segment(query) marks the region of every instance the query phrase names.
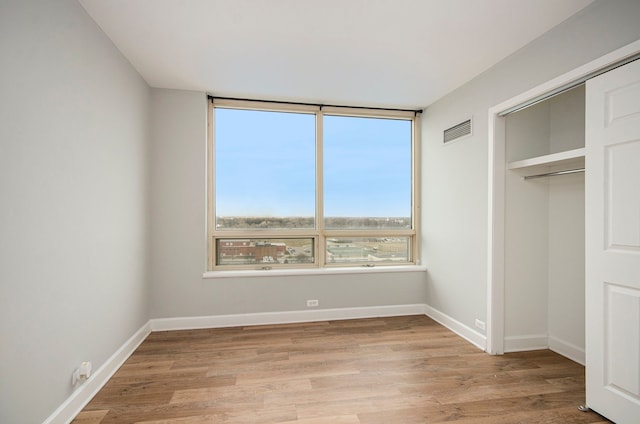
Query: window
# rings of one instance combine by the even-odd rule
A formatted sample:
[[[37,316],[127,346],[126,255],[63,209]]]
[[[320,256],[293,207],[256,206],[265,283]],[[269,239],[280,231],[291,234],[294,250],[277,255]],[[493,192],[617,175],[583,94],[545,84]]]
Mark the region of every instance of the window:
[[[209,195],[208,214],[209,270],[217,270],[414,264],[416,259],[416,146],[415,135],[416,117],[414,112],[376,110],[210,99],[209,112]]]

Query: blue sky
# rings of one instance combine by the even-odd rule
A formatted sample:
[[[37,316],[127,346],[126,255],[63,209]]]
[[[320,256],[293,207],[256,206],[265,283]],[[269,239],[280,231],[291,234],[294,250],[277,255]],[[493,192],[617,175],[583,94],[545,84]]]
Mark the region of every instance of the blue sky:
[[[216,108],[215,114],[215,166],[216,214],[220,216],[313,216],[315,212],[315,114],[252,111]],[[324,115],[324,187],[325,217],[362,217],[411,216],[411,121],[346,117]]]

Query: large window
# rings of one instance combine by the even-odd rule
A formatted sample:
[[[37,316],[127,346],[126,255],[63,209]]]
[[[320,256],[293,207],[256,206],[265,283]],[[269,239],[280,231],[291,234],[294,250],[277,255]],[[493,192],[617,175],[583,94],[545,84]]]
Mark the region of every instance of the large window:
[[[416,170],[415,113],[409,112],[311,106],[211,99],[209,110],[209,266],[210,270],[265,269],[285,267],[363,266],[413,264],[416,257]]]

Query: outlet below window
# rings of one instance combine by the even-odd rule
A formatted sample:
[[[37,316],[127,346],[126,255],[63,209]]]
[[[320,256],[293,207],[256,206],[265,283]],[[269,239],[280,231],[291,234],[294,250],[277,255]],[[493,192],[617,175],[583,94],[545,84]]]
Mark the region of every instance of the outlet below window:
[[[309,307],[318,307],[319,305],[319,301],[317,300],[307,300],[306,302],[306,306]]]

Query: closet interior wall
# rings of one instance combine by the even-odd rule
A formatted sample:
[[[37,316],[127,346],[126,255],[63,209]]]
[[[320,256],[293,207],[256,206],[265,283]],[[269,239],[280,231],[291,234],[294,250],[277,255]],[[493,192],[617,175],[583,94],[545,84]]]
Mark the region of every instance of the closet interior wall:
[[[548,347],[579,362],[584,362],[585,337],[584,310],[585,298],[584,281],[585,277],[584,212],[584,173],[523,180],[523,170],[507,169],[505,200],[505,351],[529,350]],[[534,158],[584,147],[584,85],[573,89],[505,117],[507,163]],[[563,169],[561,165],[541,168],[543,173]]]

